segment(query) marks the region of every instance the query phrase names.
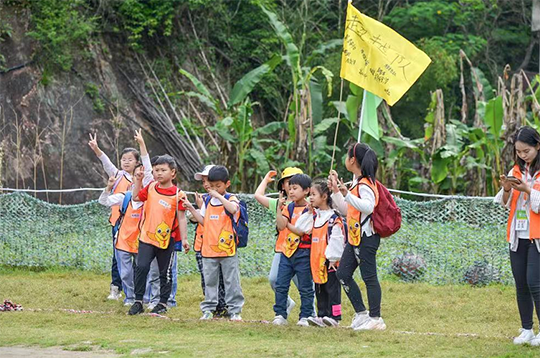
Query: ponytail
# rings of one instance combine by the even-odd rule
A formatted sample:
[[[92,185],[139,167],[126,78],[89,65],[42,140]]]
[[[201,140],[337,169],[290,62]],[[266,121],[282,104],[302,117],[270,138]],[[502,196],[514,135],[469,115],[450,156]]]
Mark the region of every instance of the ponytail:
[[[349,158],[355,158],[357,166],[359,167],[362,173],[362,178],[368,178],[374,184],[376,179],[376,174],[378,167],[378,161],[376,153],[366,144],[362,143],[357,143],[349,149],[348,154]]]
[[[333,202],[331,196],[331,192],[327,184],[327,181],[322,180],[318,180],[313,183],[312,188],[313,188],[318,191],[321,196],[326,195],[327,195],[326,205],[327,204],[331,209],[333,206]]]

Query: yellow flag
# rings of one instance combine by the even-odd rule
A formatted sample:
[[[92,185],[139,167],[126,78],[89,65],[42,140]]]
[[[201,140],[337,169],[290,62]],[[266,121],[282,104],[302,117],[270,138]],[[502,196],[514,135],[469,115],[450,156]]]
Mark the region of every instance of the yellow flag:
[[[347,10],[346,24],[343,48],[341,71],[341,77],[385,99],[388,104],[392,106],[404,95],[430,64],[431,60],[426,54],[417,48],[411,43],[389,27],[361,13],[349,2]]]

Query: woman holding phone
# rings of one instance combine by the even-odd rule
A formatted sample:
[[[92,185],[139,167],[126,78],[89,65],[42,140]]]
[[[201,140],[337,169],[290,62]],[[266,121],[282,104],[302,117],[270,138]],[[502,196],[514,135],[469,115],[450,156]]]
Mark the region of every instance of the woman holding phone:
[[[535,336],[533,328],[533,315],[535,308],[537,317],[540,323],[540,170],[540,134],[533,127],[523,126],[517,132],[514,142],[514,151],[515,163],[508,176],[500,175],[500,182],[501,188],[494,201],[510,209],[507,226],[507,238],[509,245],[511,267],[516,287],[517,303],[522,325],[519,336],[514,339],[514,344],[529,344],[535,346],[540,346],[540,333]]]

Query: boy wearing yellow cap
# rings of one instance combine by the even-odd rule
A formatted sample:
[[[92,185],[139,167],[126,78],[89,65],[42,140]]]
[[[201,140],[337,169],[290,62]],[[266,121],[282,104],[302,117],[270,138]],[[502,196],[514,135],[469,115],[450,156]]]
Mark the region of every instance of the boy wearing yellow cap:
[[[277,174],[277,172],[271,169],[266,175],[258,187],[254,195],[256,200],[263,206],[267,208],[270,214],[275,218],[276,213],[277,213],[278,199],[265,196],[266,189],[269,184],[274,181]],[[282,242],[284,238],[278,234],[275,247],[275,252],[268,278],[271,286],[274,291],[277,279],[280,260],[283,245]],[[291,177],[297,174],[303,174],[303,172],[300,168],[292,167],[288,167],[284,169],[278,182],[278,189],[286,198],[289,188],[289,181]],[[288,297],[287,308],[287,313],[289,314],[295,305],[294,299],[293,301],[291,297]],[[297,287],[297,279],[294,275],[293,281]]]

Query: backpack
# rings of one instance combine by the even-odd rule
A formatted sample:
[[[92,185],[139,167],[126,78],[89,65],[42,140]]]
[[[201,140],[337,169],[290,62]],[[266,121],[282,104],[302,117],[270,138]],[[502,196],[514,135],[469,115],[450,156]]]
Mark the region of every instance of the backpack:
[[[369,215],[361,224],[362,227],[370,217],[373,222],[373,227],[376,233],[380,235],[381,238],[386,238],[397,232],[401,227],[402,218],[400,209],[396,204],[391,194],[385,186],[378,181],[376,181],[376,185],[379,195],[379,201],[372,214]]]
[[[132,197],[132,193],[131,191],[127,191],[124,195],[124,199],[120,208],[120,215],[112,229],[112,233],[114,238],[116,238],[125,214]]]
[[[239,205],[240,215],[238,221],[235,220],[232,214],[225,210],[226,215],[231,219],[233,230],[236,236],[236,243],[238,248],[242,248],[247,246],[249,236],[248,215],[248,211],[247,204],[244,200],[240,200]],[[204,200],[206,207],[210,202],[212,197],[209,195]],[[229,193],[225,193],[224,197],[228,200],[232,195]]]

